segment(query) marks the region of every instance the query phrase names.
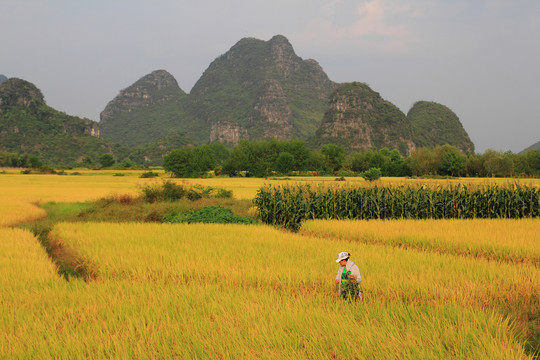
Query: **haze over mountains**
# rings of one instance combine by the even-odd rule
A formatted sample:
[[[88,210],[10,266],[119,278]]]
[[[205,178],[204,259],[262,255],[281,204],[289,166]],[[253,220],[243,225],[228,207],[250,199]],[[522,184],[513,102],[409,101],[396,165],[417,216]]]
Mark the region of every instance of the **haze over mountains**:
[[[69,116],[47,106],[40,91],[32,84],[20,79],[8,79],[0,75],[0,127],[1,150],[10,151],[50,152],[54,159],[60,158],[63,151],[53,156],[60,138],[75,137],[69,158],[79,162],[85,151],[76,151],[76,143],[92,153],[116,151],[144,162],[158,158],[173,148],[189,144],[202,144],[216,142],[235,144],[242,139],[256,140],[269,139],[297,139],[306,141],[312,149],[328,143],[340,144],[349,152],[387,147],[396,149],[406,155],[416,148],[450,144],[464,151],[474,151],[474,146],[458,118],[448,107],[434,102],[418,101],[406,114],[365,84],[356,82],[340,84],[331,81],[315,60],[304,60],[296,55],[292,46],[285,37],[278,35],[267,41],[249,38],[242,39],[211,63],[188,95],[167,70],[157,70],[142,77],[111,100],[102,112],[100,123]],[[88,150],[91,143],[94,150]]]

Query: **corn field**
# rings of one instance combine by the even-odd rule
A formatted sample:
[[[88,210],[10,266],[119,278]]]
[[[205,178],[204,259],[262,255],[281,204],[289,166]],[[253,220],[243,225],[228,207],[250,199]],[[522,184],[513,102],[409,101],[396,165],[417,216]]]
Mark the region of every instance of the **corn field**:
[[[515,219],[540,217],[540,189],[523,185],[474,187],[459,184],[445,187],[384,187],[376,186],[368,188],[337,187],[313,187],[309,185],[287,186],[266,186],[259,189],[254,201],[260,218],[264,223],[281,226],[297,232],[303,220],[314,219],[360,219],[364,220],[379,219],[488,219],[502,218]]]

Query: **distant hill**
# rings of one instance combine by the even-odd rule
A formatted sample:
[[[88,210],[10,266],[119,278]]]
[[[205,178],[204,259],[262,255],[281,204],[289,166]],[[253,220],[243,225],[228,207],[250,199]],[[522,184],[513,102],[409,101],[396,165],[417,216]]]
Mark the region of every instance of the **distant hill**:
[[[277,35],[268,41],[264,41],[252,38],[244,38],[232,47],[228,52],[214,60],[195,85],[189,94],[190,114],[203,124],[195,137],[201,141],[213,141],[234,142],[236,134],[252,140],[273,138],[280,139],[296,138],[303,140],[314,134],[322,119],[329,95],[338,85],[331,81],[323,70],[315,60],[304,60],[295,54],[293,47],[284,36]]]
[[[540,141],[528,147],[519,153],[525,153],[531,150],[540,151]]]
[[[212,62],[188,95],[181,91],[171,75],[162,70],[149,74],[124,90],[109,103],[101,115],[102,133],[105,138],[127,145],[140,145],[157,139],[166,134],[181,133],[199,143],[206,143],[216,141],[235,143],[243,137],[253,140],[274,138],[281,139],[297,138],[304,140],[315,133],[322,119],[329,95],[337,85],[331,81],[315,60],[304,60],[296,55],[292,46],[286,38],[278,35],[267,41],[250,38],[242,39],[227,52]]]
[[[424,101],[417,101],[407,114],[407,118],[411,127],[412,133],[412,138],[417,147],[434,147],[438,145],[448,144],[456,147],[463,151],[474,151],[474,146],[463,126],[456,114],[446,106],[434,102]]]
[[[188,94],[182,91],[173,76],[164,70],[153,71],[119,93],[107,106],[101,114],[101,132],[103,137],[127,146],[141,146],[175,134],[188,142],[198,144],[218,141],[236,144],[241,139],[297,139],[306,141],[314,148],[327,143],[341,144],[349,151],[360,151],[385,147],[398,148],[404,155],[417,147],[451,144],[465,151],[474,151],[474,146],[456,115],[446,106],[432,102],[418,101],[409,111],[407,115],[368,86],[360,83],[337,84],[331,81],[315,60],[304,60],[295,54],[293,47],[284,36],[278,35],[267,41],[250,38],[241,39],[225,53],[212,62]]]
[[[440,145],[449,144],[455,146],[463,151],[474,151],[474,146],[458,118],[450,109],[445,106],[433,102],[421,101],[417,102],[406,115],[389,101],[383,99],[380,94],[374,91],[366,84],[355,82],[340,85],[330,97],[328,109],[325,113],[323,121],[314,138],[310,139],[314,147],[329,143],[339,144],[349,151],[365,151],[369,149],[379,149],[385,147],[398,149],[402,154],[408,154],[417,147],[433,147]]]
[[[114,153],[120,158],[127,155],[127,149],[123,149],[118,146],[99,138],[99,124],[88,119],[83,119],[60,112],[46,105],[42,93],[34,84],[18,78],[11,78],[0,84],[0,150],[10,152],[33,154],[37,155],[45,162],[56,164],[73,164],[88,156],[97,160],[100,155],[109,152]]]
[[[372,90],[368,85],[357,82],[341,84],[330,97],[328,108],[325,113],[322,123],[315,136],[311,141],[317,146],[330,143],[339,144],[349,151],[365,151],[369,149],[379,149],[385,147],[398,149],[403,153],[408,153],[415,148],[415,144],[412,140],[411,130],[405,114],[395,106],[381,97],[379,93]]]
[[[0,75],[0,84],[7,80],[8,79],[5,75],[1,74]]]
[[[100,115],[100,125],[102,137],[126,146],[136,146],[146,144],[175,133],[183,131],[182,121],[185,116],[184,111],[184,105],[186,94],[179,86],[173,76],[164,70],[157,70],[143,77],[127,88],[123,90],[111,101],[107,105]]]

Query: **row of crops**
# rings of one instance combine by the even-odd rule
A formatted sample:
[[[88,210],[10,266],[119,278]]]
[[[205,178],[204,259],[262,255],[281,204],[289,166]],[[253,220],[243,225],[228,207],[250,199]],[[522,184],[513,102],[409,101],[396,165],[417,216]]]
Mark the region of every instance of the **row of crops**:
[[[439,187],[432,188],[424,186],[416,187],[403,186],[391,187],[379,187],[381,186],[355,188],[347,187],[313,187],[309,185],[285,186],[267,186],[260,188],[253,202],[258,209],[260,219],[266,223],[285,227],[297,231],[304,220],[313,219],[360,219],[364,220],[377,219],[468,219],[479,218],[483,219],[506,218],[512,219],[540,217],[540,188],[525,185],[472,187],[460,184],[455,186]]]

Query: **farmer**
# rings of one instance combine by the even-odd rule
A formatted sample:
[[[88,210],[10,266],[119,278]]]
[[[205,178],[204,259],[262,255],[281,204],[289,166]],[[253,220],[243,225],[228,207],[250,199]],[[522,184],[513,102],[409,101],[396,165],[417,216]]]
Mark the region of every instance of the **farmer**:
[[[361,284],[362,278],[358,267],[353,261],[349,260],[350,254],[347,252],[339,252],[337,261],[340,265],[337,275],[335,279],[335,283],[339,285],[339,295],[345,297],[349,296],[357,300],[362,300],[362,295]]]

